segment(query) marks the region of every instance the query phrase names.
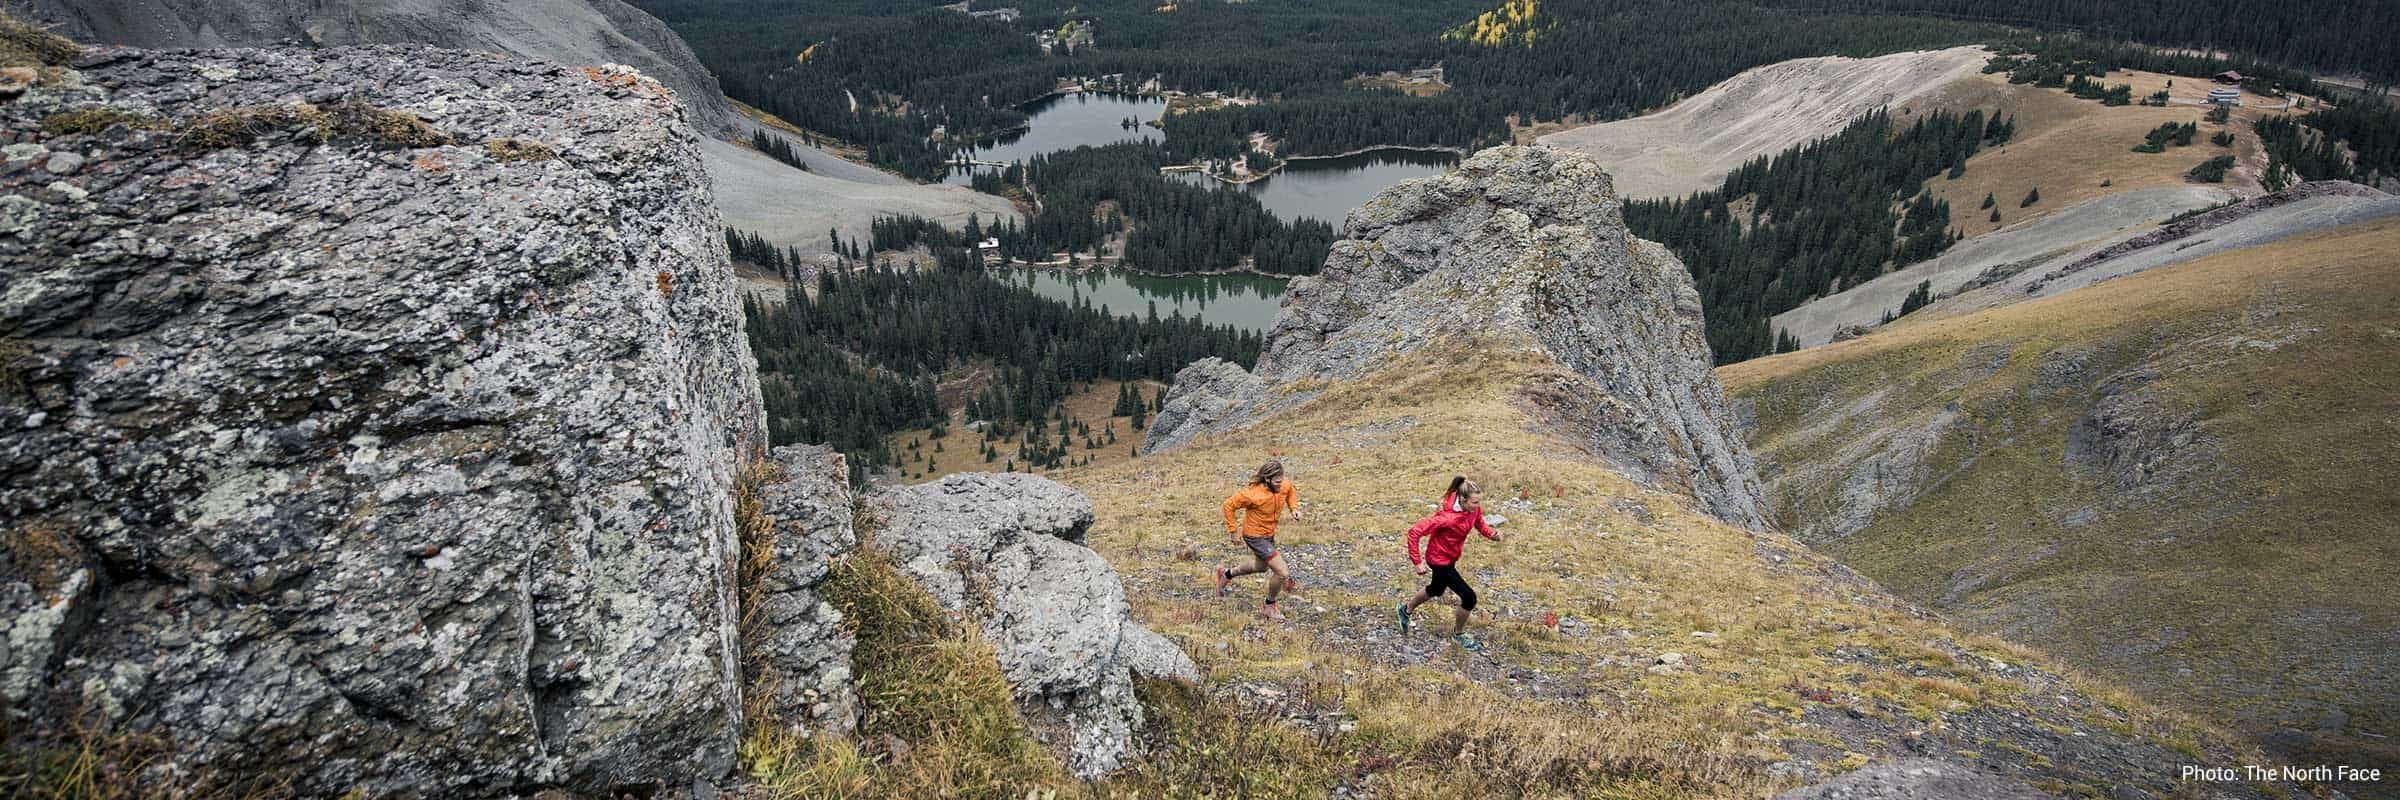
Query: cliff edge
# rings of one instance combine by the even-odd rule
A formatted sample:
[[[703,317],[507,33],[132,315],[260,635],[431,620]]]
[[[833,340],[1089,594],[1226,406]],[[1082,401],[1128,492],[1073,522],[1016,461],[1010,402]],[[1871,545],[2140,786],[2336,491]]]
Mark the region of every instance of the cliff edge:
[[[276,779],[305,794],[484,795],[526,786],[679,786],[732,768],[740,702],[736,665],[733,489],[742,455],[763,443],[758,388],[693,131],[670,91],[627,70],[573,69],[408,45],[330,50],[72,51],[34,68],[0,110],[0,128],[16,132],[0,169],[0,528],[12,556],[0,568],[0,621],[9,644],[0,683],[13,748],[101,732],[138,737],[174,754],[149,773],[202,792]]]

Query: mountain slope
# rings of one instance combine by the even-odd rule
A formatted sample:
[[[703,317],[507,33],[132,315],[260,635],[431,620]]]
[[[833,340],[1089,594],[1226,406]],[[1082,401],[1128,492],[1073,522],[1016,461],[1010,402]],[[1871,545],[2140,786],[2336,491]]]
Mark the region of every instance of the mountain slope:
[[[1577,128],[1540,137],[1540,143],[1584,152],[1594,157],[1615,177],[1622,195],[1629,198],[1678,197],[1716,185],[1725,175],[1753,158],[1768,156],[1836,132],[1852,120],[1879,107],[1901,108],[1920,96],[1976,75],[1990,55],[1976,46],[1932,51],[1907,52],[1863,59],[1833,56],[1790,60],[1747,70],[1658,112],[1639,117]]]
[[[2038,300],[1946,319],[1903,322],[1857,340],[1720,368],[1729,390],[1755,410],[1754,446],[1761,455],[1785,529],[1899,592],[1978,629],[2007,636],[2257,735],[2300,762],[2394,763],[2388,737],[2400,732],[2400,600],[2383,588],[2400,579],[2400,514],[2395,514],[2395,345],[2400,332],[2400,220],[2382,219],[2220,254]]]
[[[1263,737],[1296,727],[1314,735],[1285,744],[1261,765],[1228,751],[1223,770],[1191,776],[1262,794],[1421,796],[1425,785],[1462,785],[1492,796],[1755,797],[1878,762],[1923,757],[2000,797],[2012,788],[2132,798],[2192,792],[2160,764],[2248,758],[2196,725],[2122,697],[1999,640],[1960,634],[1782,534],[1722,522],[1682,486],[1646,486],[1642,470],[1591,452],[1580,429],[1557,424],[1561,401],[1641,412],[1643,397],[1596,385],[1550,336],[1580,327],[1590,310],[1576,302],[1501,303],[1529,284],[1538,299],[1613,293],[1622,306],[1673,305],[1689,279],[1571,242],[1628,240],[1605,178],[1580,157],[1543,148],[1502,148],[1472,157],[1452,176],[1391,188],[1355,216],[1331,266],[1287,304],[1268,349],[1283,360],[1253,376],[1191,376],[1270,398],[1263,406],[1182,404],[1206,429],[1132,461],[1057,473],[1092,498],[1099,515],[1088,540],[1124,574],[1137,617],[1194,653],[1221,702],[1258,714]],[[1468,653],[1428,629],[1400,635],[1393,607],[1421,584],[1404,559],[1400,535],[1455,473],[1480,480],[1507,540],[1470,542],[1460,569],[1482,593],[1484,652]],[[1300,582],[1281,626],[1258,617],[1259,578],[1239,579],[1232,599],[1214,595],[1208,569],[1243,552],[1222,534],[1217,504],[1265,458],[1279,457],[1294,476],[1305,517],[1285,519],[1278,544]],[[1649,347],[1655,360],[1700,359],[1697,317],[1664,314],[1680,335],[1648,337],[1627,327],[1590,329],[1602,348]],[[1478,221],[1535,220],[1519,251],[1479,248]],[[1416,318],[1423,296],[1448,297],[1461,325]],[[2259,786],[2210,785],[2216,796],[2257,796]],[[1560,386],[1587,386],[1579,400],[1561,397]],[[1396,208],[1407,224],[1378,224]],[[1713,393],[1705,372],[1688,380]]]

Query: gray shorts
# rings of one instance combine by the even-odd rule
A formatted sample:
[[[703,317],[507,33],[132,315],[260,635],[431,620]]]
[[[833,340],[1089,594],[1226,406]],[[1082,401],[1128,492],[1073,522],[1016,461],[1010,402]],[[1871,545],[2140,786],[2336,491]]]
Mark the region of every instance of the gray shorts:
[[[1271,537],[1248,537],[1244,536],[1243,541],[1259,560],[1263,562],[1272,558],[1276,555],[1275,539]]]

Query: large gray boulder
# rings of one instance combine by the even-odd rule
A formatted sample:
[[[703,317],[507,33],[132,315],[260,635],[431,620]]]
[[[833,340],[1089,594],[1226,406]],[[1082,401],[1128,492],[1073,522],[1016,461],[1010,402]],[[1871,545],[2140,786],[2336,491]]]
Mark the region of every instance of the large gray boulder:
[[[1707,514],[1753,529],[1770,526],[1754,465],[1712,367],[1697,294],[1683,266],[1669,251],[1628,233],[1609,176],[1588,156],[1548,147],[1497,147],[1474,154],[1448,174],[1398,183],[1352,212],[1319,275],[1294,281],[1252,376],[1221,362],[1201,362],[1180,373],[1143,445],[1148,451],[1172,448],[1203,434],[1236,428],[1316,395],[1305,386],[1358,378],[1439,341],[1517,342],[1542,350],[1579,379],[1526,387],[1526,398],[1556,427],[1639,483],[1689,494]]]
[[[199,793],[246,779],[284,781],[308,796],[480,796],[544,787],[681,789],[733,766],[739,719],[733,496],[739,462],[762,442],[759,392],[692,129],[669,91],[629,72],[573,69],[415,46],[330,50],[94,51],[0,107],[0,130],[13,132],[0,175],[0,521],[12,557],[0,560],[0,692],[10,750],[57,746],[76,729],[139,736],[164,748],[146,780]]]
[[[1198,669],[1178,646],[1133,621],[1121,584],[1109,564],[1082,542],[1096,515],[1089,499],[1070,488],[1036,476],[1013,474],[954,474],[934,483],[886,489],[870,495],[877,544],[948,609],[975,619],[1014,690],[1022,711],[1078,776],[1095,777],[1120,767],[1132,752],[1132,735],[1143,723],[1143,709],[1134,694],[1134,676],[1196,681]]]

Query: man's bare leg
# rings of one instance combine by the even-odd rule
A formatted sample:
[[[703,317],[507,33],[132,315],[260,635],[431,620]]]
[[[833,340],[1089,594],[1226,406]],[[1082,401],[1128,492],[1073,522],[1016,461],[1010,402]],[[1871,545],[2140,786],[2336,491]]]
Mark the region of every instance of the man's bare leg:
[[[1263,567],[1272,570],[1273,574],[1269,581],[1263,613],[1271,620],[1282,621],[1286,619],[1277,606],[1278,601],[1289,578],[1289,573],[1281,554],[1277,552],[1274,556],[1264,560]]]

